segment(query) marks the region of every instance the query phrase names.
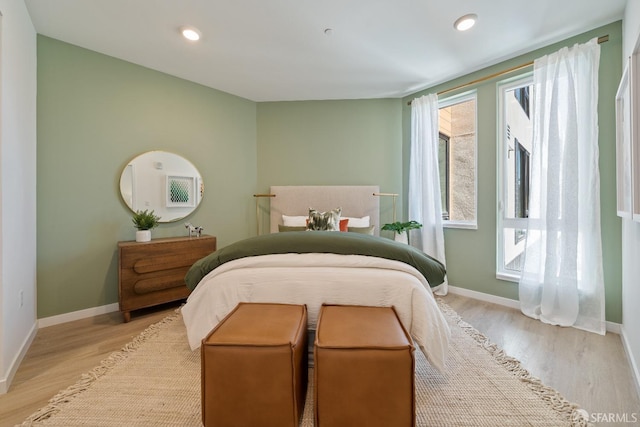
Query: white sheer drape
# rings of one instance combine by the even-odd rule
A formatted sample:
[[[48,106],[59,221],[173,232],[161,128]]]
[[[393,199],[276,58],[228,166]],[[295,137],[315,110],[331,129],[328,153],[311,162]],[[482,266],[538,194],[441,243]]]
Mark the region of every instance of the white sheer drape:
[[[414,246],[446,265],[442,219],[442,209],[438,161],[439,127],[438,121],[439,113],[437,94],[429,94],[412,100],[411,126],[411,145],[408,198],[408,218],[424,224],[421,229],[412,231],[410,242]],[[448,284],[445,276],[445,282],[433,290],[437,295],[446,295],[448,291]]]
[[[574,327],[603,334],[605,330],[604,309],[604,293],[600,217],[600,190],[598,160],[598,70],[600,51],[597,39],[585,44],[563,49],[534,61],[533,145],[531,160],[530,206],[524,261],[519,287],[520,308],[524,314],[550,324]]]

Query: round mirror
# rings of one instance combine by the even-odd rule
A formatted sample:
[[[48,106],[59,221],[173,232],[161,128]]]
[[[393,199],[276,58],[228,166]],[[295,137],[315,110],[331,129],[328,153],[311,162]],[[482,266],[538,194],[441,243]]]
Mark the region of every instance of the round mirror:
[[[120,182],[120,190],[122,198],[129,208],[134,212],[141,210],[153,210],[155,214],[160,217],[160,222],[172,222],[184,218],[194,211],[199,204],[203,196],[204,186],[200,173],[192,163],[180,156],[172,153],[161,151],[150,151],[137,156],[126,165],[121,175]]]

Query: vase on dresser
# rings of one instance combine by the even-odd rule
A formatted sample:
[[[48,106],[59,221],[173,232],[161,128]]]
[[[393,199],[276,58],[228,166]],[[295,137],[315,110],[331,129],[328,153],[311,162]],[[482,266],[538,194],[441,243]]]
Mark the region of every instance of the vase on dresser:
[[[136,242],[149,242],[151,239],[151,230],[159,225],[160,217],[156,215],[153,210],[149,212],[148,210],[136,210],[132,218],[133,226],[138,230],[136,233]]]
[[[149,242],[151,239],[151,230],[140,230],[136,231],[136,242]]]

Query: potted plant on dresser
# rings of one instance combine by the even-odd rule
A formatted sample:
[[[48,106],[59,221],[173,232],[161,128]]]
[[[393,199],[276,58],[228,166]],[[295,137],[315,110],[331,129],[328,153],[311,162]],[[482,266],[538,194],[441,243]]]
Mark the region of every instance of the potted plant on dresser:
[[[157,227],[159,223],[160,217],[155,215],[153,210],[150,211],[146,210],[142,211],[138,209],[133,216],[132,221],[134,223],[134,227],[138,230],[136,233],[136,242],[147,242],[151,240],[151,229]]]
[[[422,224],[416,221],[412,220],[407,222],[396,222],[392,223],[384,224],[381,230],[395,231],[394,240],[403,243],[408,244],[408,230],[421,228]]]

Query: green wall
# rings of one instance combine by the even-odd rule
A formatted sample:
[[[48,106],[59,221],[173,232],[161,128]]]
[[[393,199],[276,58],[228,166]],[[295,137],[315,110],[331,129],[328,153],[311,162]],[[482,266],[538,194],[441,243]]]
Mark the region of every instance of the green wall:
[[[251,235],[255,221],[252,195],[255,191],[257,168],[256,137],[256,103],[56,40],[38,36],[37,159],[37,212],[38,314],[39,318],[117,302],[117,241],[135,239],[135,230],[131,222],[131,213],[121,199],[119,192],[119,177],[123,168],[132,157],[149,150],[166,150],[185,156],[199,169],[205,183],[205,193],[201,205],[188,220],[205,228],[205,233],[216,235],[220,246]],[[187,235],[181,222],[161,225],[152,231],[154,237]]]
[[[410,100],[428,93],[440,92],[533,60],[563,47],[586,42],[590,39],[608,34],[609,41],[601,44],[601,53],[599,73],[599,139],[601,199],[601,219],[606,299],[606,320],[618,323],[622,320],[621,301],[621,220],[616,216],[615,151],[615,95],[622,71],[622,22],[617,22],[523,55],[519,57],[417,93],[403,99],[403,186],[405,194],[408,188],[408,164],[410,145],[410,108],[407,104]],[[496,229],[497,207],[496,189],[497,159],[497,82],[519,74],[512,73],[443,95],[447,96],[473,89],[477,90],[478,126],[477,130],[478,194],[478,230],[454,229],[445,229],[445,246],[449,283],[454,286],[512,299],[518,299],[518,283],[496,279]],[[407,210],[406,202],[403,207],[405,214]],[[531,71],[531,67],[519,73]]]
[[[206,184],[204,201],[188,221],[204,226],[206,233],[218,236],[219,247],[256,233],[254,192],[268,192],[270,185],[380,185],[381,191],[399,193],[398,218],[406,218],[406,194],[408,187],[410,112],[406,102],[422,94],[443,90],[534,59],[568,45],[609,33],[610,41],[601,45],[599,122],[603,251],[605,268],[607,321],[621,322],[621,223],[615,212],[615,144],[614,97],[621,74],[621,26],[618,22],[401,99],[276,102],[256,103],[42,36],[38,40],[38,318],[117,302],[117,240],[133,240],[135,230],[130,224],[130,213],[119,196],[118,183],[120,172],[129,159],[145,151],[160,149],[184,155],[198,167]],[[496,78],[477,85],[478,97],[478,230],[445,229],[449,282],[454,286],[517,300],[517,284],[495,279],[496,217]],[[162,225],[153,231],[155,237],[181,235],[185,232],[182,222]],[[381,199],[381,223],[390,222],[392,215],[391,200]]]
[[[258,104],[258,187],[261,192],[268,192],[270,185],[379,185],[381,192],[402,193],[402,108],[400,99],[377,99],[371,100],[310,101],[298,102],[270,102]],[[380,200],[381,212],[381,223],[391,222],[393,204],[389,197]]]

